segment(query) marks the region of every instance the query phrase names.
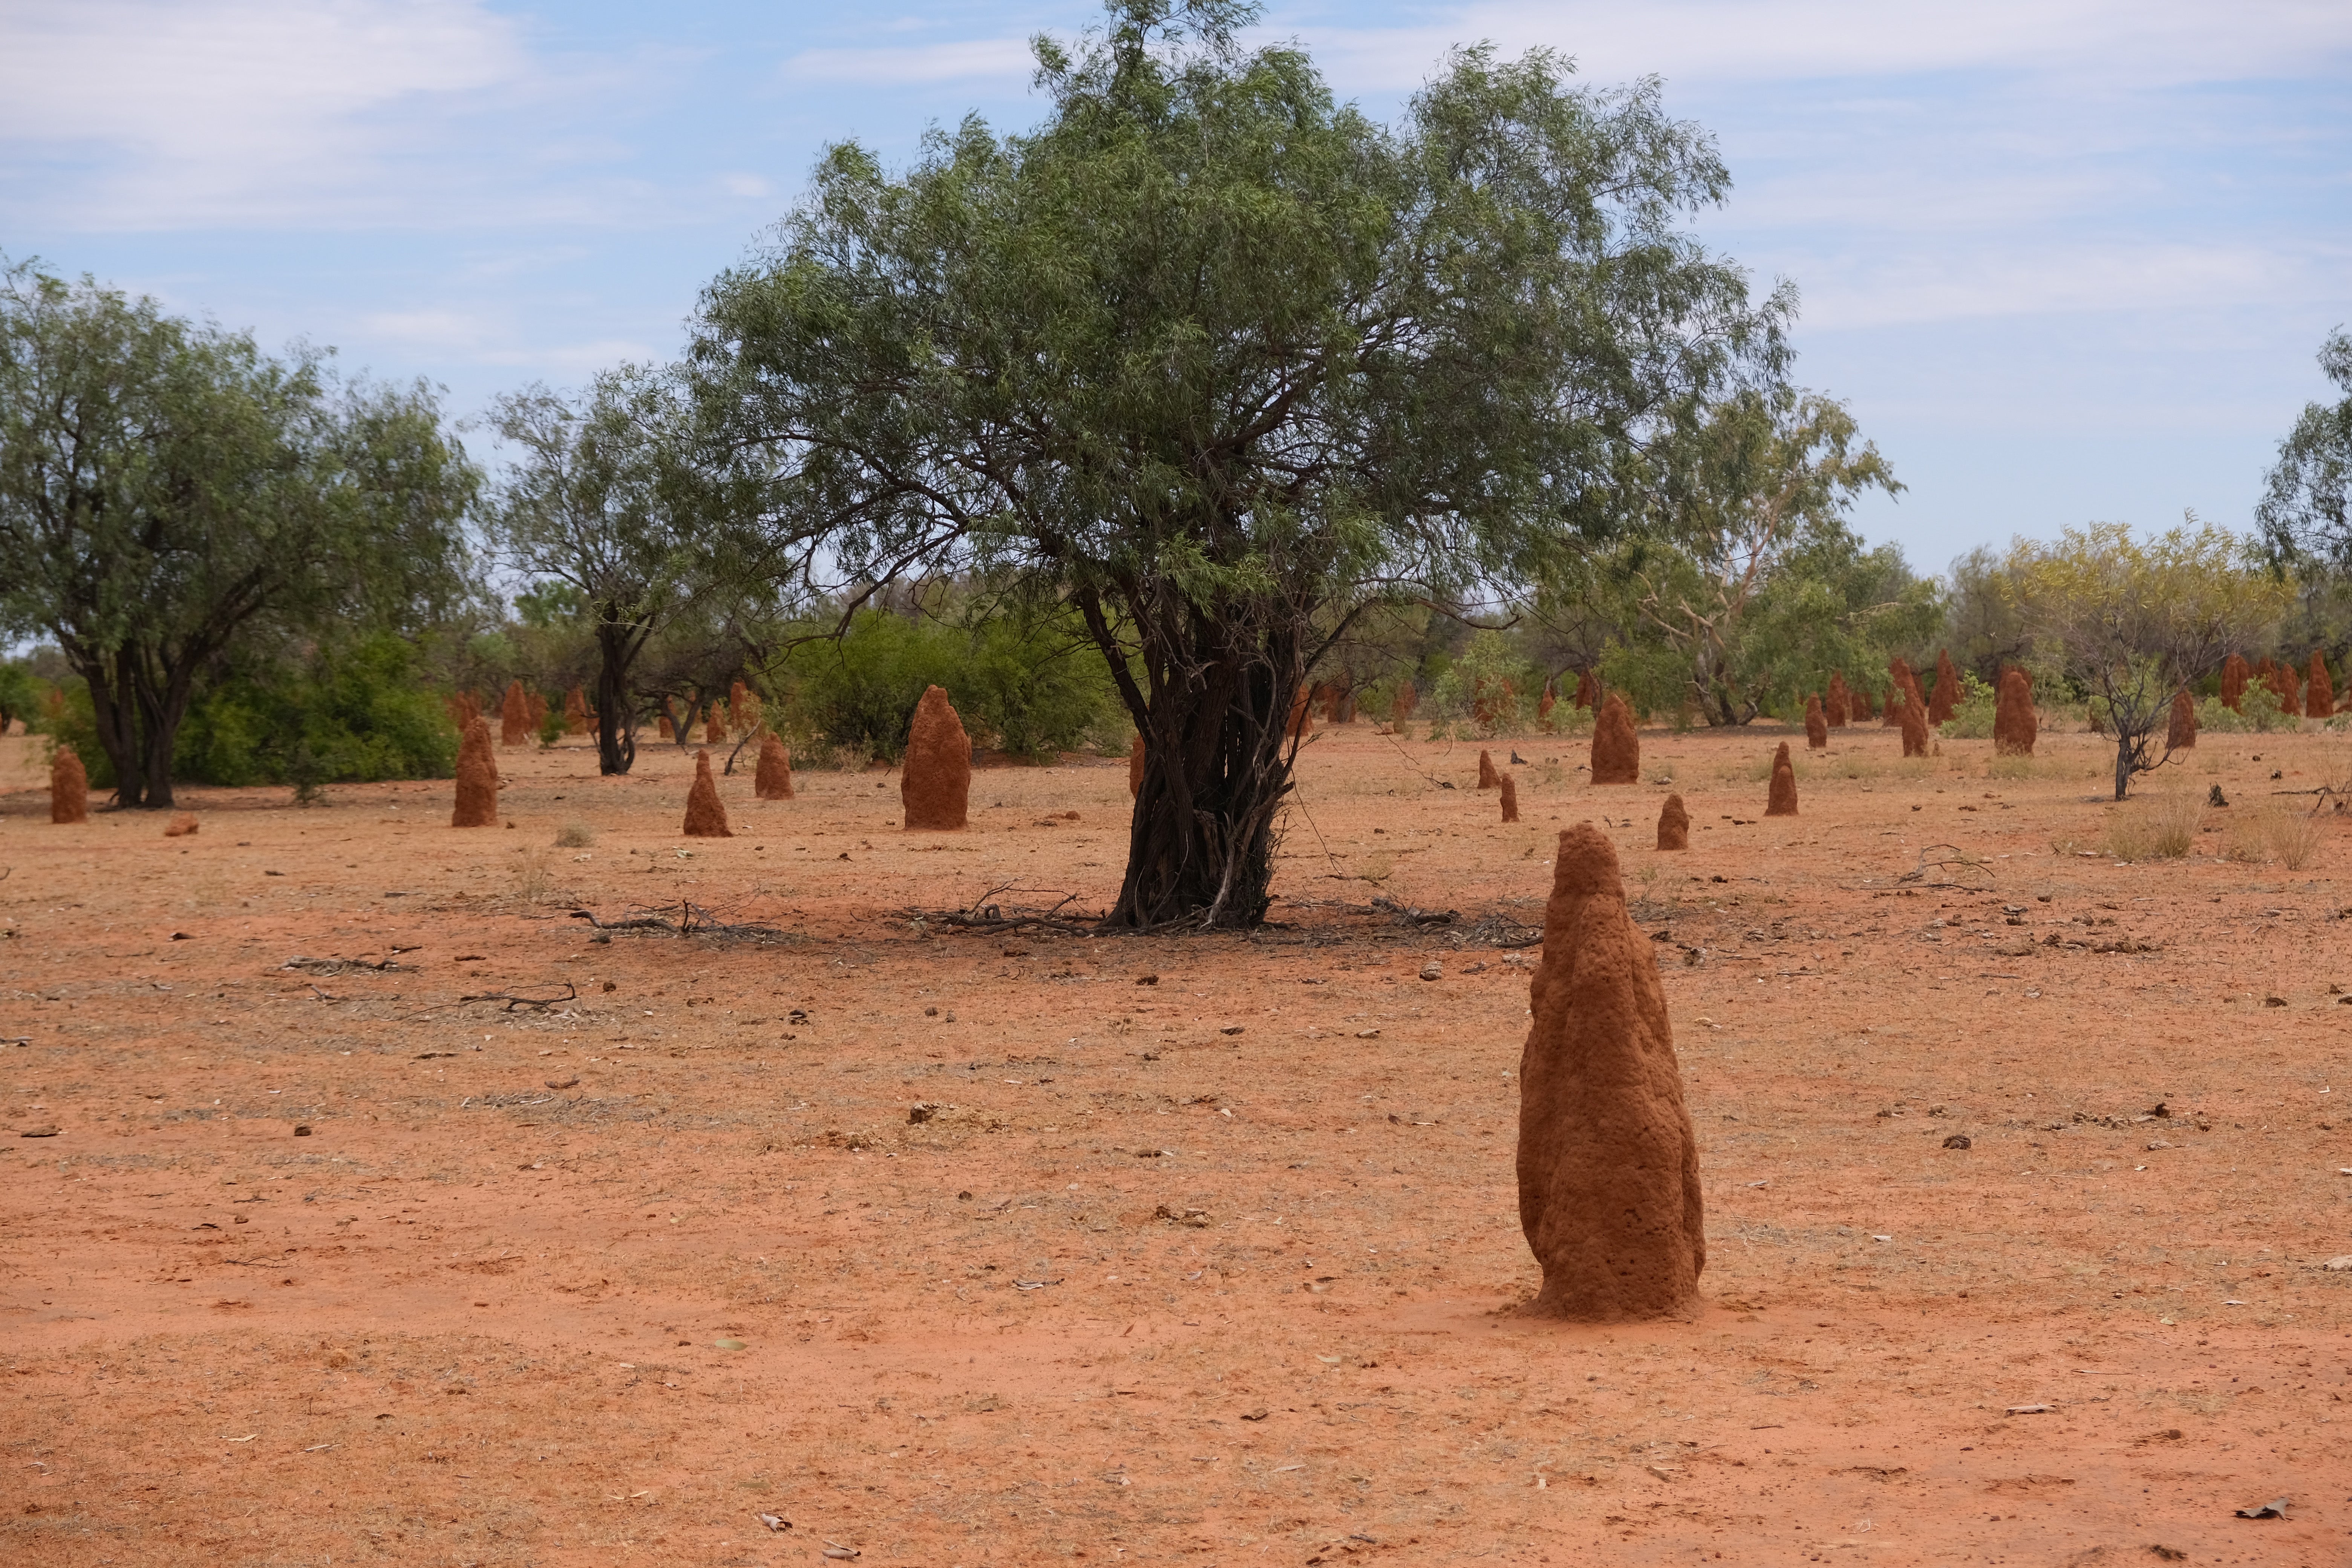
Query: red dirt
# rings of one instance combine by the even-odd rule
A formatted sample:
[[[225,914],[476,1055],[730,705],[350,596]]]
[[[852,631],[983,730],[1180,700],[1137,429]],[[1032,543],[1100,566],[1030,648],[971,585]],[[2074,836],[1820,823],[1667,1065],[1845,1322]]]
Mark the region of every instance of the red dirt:
[[[2352,1414],[2352,1281],[2346,1229],[2352,1008],[2336,1005],[2351,829],[2331,818],[2307,868],[2224,859],[2227,832],[2199,836],[2190,859],[2122,865],[2100,856],[2113,743],[2053,728],[2030,763],[1953,737],[1923,761],[1868,730],[1801,759],[1803,818],[1753,819],[1757,728],[1640,738],[1696,816],[1686,854],[1649,848],[1662,785],[1594,790],[1558,747],[1518,773],[1522,826],[1463,818],[1464,746],[1338,731],[1307,747],[1276,870],[1275,928],[1247,936],[952,935],[906,912],[999,901],[1107,908],[1128,838],[1120,759],[983,771],[964,836],[899,835],[883,773],[803,773],[790,804],[719,778],[736,838],[677,837],[689,758],[649,747],[627,780],[602,780],[584,740],[510,756],[509,835],[451,834],[446,781],[330,787],[325,806],[293,809],[284,790],[182,790],[205,831],[167,842],[154,815],[102,810],[73,835],[48,829],[41,742],[0,740],[0,962],[8,995],[0,1226],[0,1397],[12,1446],[0,1560],[28,1563],[810,1563],[828,1538],[882,1565],[1065,1561],[1626,1563],[1975,1563],[2341,1562],[2352,1521],[2342,1437]],[[1705,1187],[1709,1254],[1695,1321],[1581,1328],[1522,1316],[1540,1275],[1517,1226],[1510,1152],[1533,952],[1454,940],[1480,920],[1538,921],[1558,830],[1603,816],[1672,1016]],[[2183,776],[2247,804],[2342,776],[2341,736],[2206,735]],[[787,931],[780,943],[592,930],[581,920],[686,902]],[[1941,842],[1983,856],[1984,889],[1898,880]],[[1463,918],[1431,928],[1369,906],[1372,894]],[[2284,1493],[2287,1521],[2231,1517]],[[467,995],[562,996],[545,1010]],[[575,818],[593,847],[551,847]]]

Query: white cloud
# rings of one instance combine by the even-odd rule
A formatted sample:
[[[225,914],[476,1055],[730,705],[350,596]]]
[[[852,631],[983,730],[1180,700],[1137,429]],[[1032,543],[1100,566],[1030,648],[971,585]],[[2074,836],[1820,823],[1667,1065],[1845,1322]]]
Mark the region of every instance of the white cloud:
[[[78,205],[85,219],[158,227],[194,218],[300,212],[404,141],[382,123],[422,102],[468,101],[521,83],[531,68],[516,26],[473,0],[87,0],[69,5],[0,0],[0,139],[47,162],[85,164]]]
[[[985,38],[961,42],[898,47],[813,49],[799,53],[783,63],[783,75],[792,81],[880,85],[909,85],[991,78],[1003,79],[1009,86],[1026,82],[1035,66],[1027,38]]]
[[[1267,31],[1299,35],[1346,91],[1394,90],[1420,84],[1449,46],[1486,38],[1511,54],[1541,44],[1573,56],[1586,79],[1613,82],[1655,72],[1678,82],[1812,79],[1965,70],[2062,71],[2088,78],[2145,84],[2316,75],[2335,69],[2352,41],[2352,8],[2336,0],[2239,0],[2226,6],[2205,0],[1975,0],[1966,5],[1890,5],[1882,0],[1658,0],[1633,6],[1612,0],[1508,1],[1463,5],[1412,27],[1381,28],[1328,26],[1276,12]]]

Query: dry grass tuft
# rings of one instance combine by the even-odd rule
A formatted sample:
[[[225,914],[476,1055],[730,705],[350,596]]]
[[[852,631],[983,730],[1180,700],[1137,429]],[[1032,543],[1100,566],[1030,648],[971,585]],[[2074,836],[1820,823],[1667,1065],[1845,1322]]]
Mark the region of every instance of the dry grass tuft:
[[[584,822],[574,820],[564,824],[556,833],[554,842],[558,847],[577,848],[591,847],[595,841],[595,831]]]

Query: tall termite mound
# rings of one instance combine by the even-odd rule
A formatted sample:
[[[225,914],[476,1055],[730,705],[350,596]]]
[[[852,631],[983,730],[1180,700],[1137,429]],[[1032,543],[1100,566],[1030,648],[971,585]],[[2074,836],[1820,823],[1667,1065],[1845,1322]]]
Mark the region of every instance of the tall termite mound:
[[[1500,775],[1498,784],[1502,822],[1506,824],[1517,823],[1519,819],[1515,780],[1515,776],[1507,773]]]
[[[929,686],[914,714],[902,769],[902,799],[907,830],[961,830],[966,826],[971,780],[971,742],[943,688]]]
[[[1903,753],[1906,757],[1928,755],[1928,731],[1926,704],[1914,689],[1901,692],[1900,717]]]
[[[2220,698],[2222,704],[2236,712],[2241,710],[2243,690],[2248,683],[2251,671],[2246,660],[2240,655],[2232,653],[2224,659],[2221,677]]]
[[[536,734],[549,714],[550,706],[543,695],[536,690],[526,693],[526,707],[529,728],[531,733]]]
[[[574,736],[586,732],[589,727],[587,708],[583,689],[575,684],[566,694],[564,705],[564,732]]]
[[[1401,725],[1410,720],[1417,706],[1417,690],[1412,680],[1406,679],[1400,682],[1391,702],[1391,720],[1392,725]]]
[[[1874,711],[1873,700],[1868,691],[1858,686],[1849,688],[1848,692],[1851,720],[1857,722],[1872,719]]]
[[[1822,703],[1818,695],[1808,695],[1804,724],[1809,749],[1825,749],[1828,738],[1828,724]]]
[[[1628,784],[1639,783],[1639,743],[1631,712],[1621,693],[1612,691],[1605,696],[1596,720],[1591,752],[1590,777],[1593,784]]]
[[[1657,824],[1656,848],[1662,851],[1687,849],[1690,816],[1679,793],[1671,793],[1664,800]]]
[[[2279,700],[2282,713],[2288,716],[2302,716],[2300,683],[2295,668],[2290,664],[2280,662],[2272,665],[2267,673],[2266,682]]]
[[[1934,690],[1930,698],[1927,721],[1931,726],[1938,726],[1951,719],[1956,707],[1960,685],[1958,674],[1948,656],[1948,650],[1939,648],[1938,652]]]
[[[1916,705],[1921,710],[1923,726],[1936,722],[1930,716],[1928,700],[1916,672],[1902,658],[1896,657],[1890,661],[1890,674],[1906,706]]]
[[[500,743],[510,746],[523,743],[530,732],[530,721],[529,700],[518,678],[511,680],[502,701]]]
[[[1598,685],[1591,670],[1580,670],[1572,705],[1582,710],[1594,708],[1599,697]]]
[[[1523,1231],[1544,1275],[1534,1313],[1588,1321],[1625,1321],[1686,1314],[1695,1310],[1705,1256],[1702,1202],[1696,1145],[1653,948],[1629,918],[1614,848],[1592,825],[1583,823],[1559,835],[1540,963],[1530,988],[1531,1022],[1523,1052],[1517,1172]]]
[[[2197,743],[2198,728],[2196,710],[2186,689],[2177,691],[2170,709],[2166,742],[2167,750],[2192,749]]]
[[[1767,816],[1793,816],[1798,815],[1797,792],[1789,744],[1784,741],[1779,744],[1772,764],[1768,795]],[[1907,722],[1906,728],[1906,744],[1910,732],[1910,727]]]
[[[499,781],[492,740],[486,719],[477,716],[467,724],[462,737],[456,770],[456,799],[451,826],[457,827],[489,827],[497,825]]]
[[[731,682],[728,700],[728,718],[730,730],[736,732],[748,731],[753,721],[754,704],[744,683],[740,679]]]
[[[1483,791],[1499,786],[1500,777],[1493,763],[1490,752],[1483,748],[1479,753],[1476,789]]]
[[[2030,680],[2024,671],[2013,667],[2003,672],[1997,698],[1994,731],[1995,753],[2009,755],[2032,755],[2038,735],[2038,720],[2033,708]]]
[[[1302,740],[1313,731],[1309,689],[1303,686],[1297,689],[1286,725],[1286,737],[1294,741]]]
[[[693,837],[732,837],[723,803],[719,795],[707,750],[698,750],[696,756],[696,773],[688,794],[683,827],[683,835]]]
[[[1146,769],[1146,741],[1139,731],[1132,740],[1129,760],[1129,783],[1131,798],[1139,797]]]
[[[794,799],[789,754],[778,737],[771,732],[762,737],[755,771],[755,797],[763,800]]]
[[[709,707],[705,715],[704,740],[706,745],[722,744],[726,737],[726,728],[719,703],[713,701]]]
[[[1849,724],[1851,714],[1850,693],[1841,673],[1832,672],[1828,686],[1826,699],[1823,705],[1825,721],[1830,728],[1842,728]]]
[[[87,823],[89,787],[85,767],[72,745],[60,742],[56,747],[50,772],[51,817],[54,826]]]
[[[2332,680],[2322,652],[2315,648],[2310,659],[2307,687],[2305,699],[2305,716],[2313,719],[2323,720],[2333,716],[2336,710]]]
[[[1542,688],[1537,710],[1538,724],[1548,732],[1554,728],[1553,711],[1556,706],[1556,698],[1550,682],[1547,681]]]

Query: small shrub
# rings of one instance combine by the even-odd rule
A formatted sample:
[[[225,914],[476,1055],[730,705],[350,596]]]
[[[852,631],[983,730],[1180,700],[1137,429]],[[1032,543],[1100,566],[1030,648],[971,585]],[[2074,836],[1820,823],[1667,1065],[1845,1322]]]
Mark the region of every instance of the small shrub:
[[[2298,722],[2284,714],[2276,694],[2266,686],[2250,681],[2241,698],[2241,709],[2234,710],[2222,704],[2217,697],[2208,697],[2198,704],[2198,721],[2200,733],[2208,731],[2225,734],[2264,733],[2298,727]]]
[[[551,705],[538,725],[537,732],[541,751],[552,751],[565,731],[565,718],[561,709]]]
[[[570,848],[588,847],[595,842],[595,832],[590,826],[577,819],[564,824],[556,833],[554,842],[557,847]]]
[[[1989,739],[1992,736],[1997,698],[1996,690],[1971,673],[1964,670],[1961,674],[1961,694],[1949,719],[1940,727],[1940,733],[1947,738],[1978,740]]]
[[[546,901],[553,892],[553,872],[545,851],[532,850],[523,854],[517,870],[515,889],[517,897],[526,903],[536,905]]]
[[[2321,840],[2321,822],[2315,814],[2274,806],[2264,814],[2263,829],[2271,854],[2288,870],[2300,871],[2308,867],[2316,855]]]

